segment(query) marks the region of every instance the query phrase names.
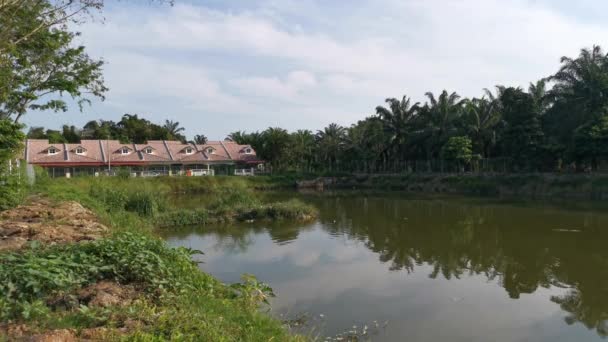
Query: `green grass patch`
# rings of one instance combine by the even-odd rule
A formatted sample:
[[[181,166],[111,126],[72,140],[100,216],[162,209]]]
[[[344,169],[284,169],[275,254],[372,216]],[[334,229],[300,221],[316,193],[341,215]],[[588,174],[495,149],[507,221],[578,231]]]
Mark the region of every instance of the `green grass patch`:
[[[178,227],[192,225],[200,225],[240,221],[258,220],[273,221],[283,220],[306,221],[316,218],[318,213],[316,208],[297,199],[293,199],[285,202],[279,202],[266,204],[254,203],[231,205],[221,204],[211,205],[209,210],[205,208],[197,209],[182,209],[169,211],[156,217],[155,224],[160,227]]]
[[[130,320],[141,323],[127,333],[104,338],[111,340],[151,341],[174,340],[199,341],[280,341],[303,340],[297,336],[291,336],[279,321],[260,311],[272,291],[268,286],[248,275],[240,284],[226,285],[200,270],[192,258],[196,252],[185,248],[171,248],[151,234],[156,220],[164,220],[175,225],[186,225],[206,222],[211,216],[234,219],[244,217],[297,218],[312,209],[301,203],[263,204],[252,189],[259,184],[277,184],[273,181],[252,181],[252,177],[200,177],[194,180],[187,178],[123,179],[115,177],[44,180],[35,186],[35,191],[55,201],[77,201],[98,214],[101,222],[111,228],[112,234],[104,239],[76,244],[45,246],[34,244],[20,252],[0,253],[0,323],[25,323],[34,331],[64,328],[80,330],[94,327],[121,328]],[[73,305],[57,307],[53,298],[75,298],[75,291],[103,280],[136,286],[141,296],[129,306],[100,308],[76,301]],[[171,206],[170,196],[187,187],[189,191],[204,191],[214,197],[207,207],[193,210],[180,210]]]

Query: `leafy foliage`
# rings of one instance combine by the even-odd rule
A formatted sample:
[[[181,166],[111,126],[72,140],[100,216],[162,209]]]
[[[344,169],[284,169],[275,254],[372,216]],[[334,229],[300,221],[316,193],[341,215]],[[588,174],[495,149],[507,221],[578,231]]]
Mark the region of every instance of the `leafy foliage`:
[[[15,2],[0,11],[0,27],[11,27],[10,34],[14,40],[0,50],[0,118],[12,118],[16,123],[28,110],[44,110],[67,111],[67,103],[61,98],[51,96],[57,94],[68,94],[81,106],[89,101],[88,95],[103,99],[106,91],[101,70],[104,61],[94,60],[86,54],[84,46],[75,46],[74,41],[78,34],[70,31],[65,20],[67,7],[55,7],[51,1],[27,1],[26,6]]]
[[[5,119],[0,119],[0,210],[6,209],[19,203],[25,195],[27,184],[23,173],[23,169],[16,167],[15,160],[22,148],[24,136],[21,130],[22,126]]]
[[[453,160],[461,162],[466,163],[470,162],[473,156],[472,153],[472,143],[469,137],[463,136],[458,136],[449,138],[448,142],[443,146],[442,155],[446,160]]]
[[[169,248],[160,240],[125,231],[107,239],[76,245],[57,246],[46,248],[36,245],[21,253],[0,253],[0,275],[4,280],[0,286],[0,299],[3,303],[2,320],[17,317],[29,318],[29,306],[39,300],[63,292],[78,288],[101,279],[112,279],[122,283],[135,283],[143,285],[148,292],[162,291],[178,292],[190,289],[207,290],[220,285],[209,277],[199,272],[191,260],[191,256],[199,252],[182,248],[175,249]]]

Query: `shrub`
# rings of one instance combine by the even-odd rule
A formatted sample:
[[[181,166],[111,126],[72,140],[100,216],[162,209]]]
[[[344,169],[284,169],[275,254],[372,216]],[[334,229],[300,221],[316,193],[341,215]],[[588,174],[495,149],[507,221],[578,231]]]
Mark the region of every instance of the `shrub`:
[[[0,254],[0,294],[0,319],[4,320],[18,317],[29,318],[32,304],[61,292],[70,291],[102,279],[111,279],[123,283],[138,283],[149,293],[162,294],[168,292],[177,293],[189,290],[200,290],[211,291],[220,284],[209,276],[199,271],[197,267],[191,260],[191,256],[200,252],[184,248],[170,248],[161,240],[128,232],[123,232],[109,238],[88,243],[42,248],[35,245],[20,253],[15,252]]]
[[[258,205],[259,201],[248,191],[239,189],[228,189],[223,192],[216,195],[216,199],[207,207],[212,210],[223,210],[227,208],[233,208],[237,207]]]
[[[161,207],[162,203],[158,195],[147,191],[139,191],[129,195],[124,205],[125,210],[137,213],[141,216],[155,216],[158,212]]]
[[[0,166],[0,211],[13,207],[22,202],[26,195],[29,188],[24,173],[21,169],[13,170],[11,174]]]
[[[185,209],[181,209],[164,213],[158,216],[155,221],[157,226],[164,227],[173,227],[204,224],[209,222],[209,212],[205,209],[189,210]]]
[[[98,181],[91,185],[89,193],[92,197],[101,201],[106,206],[108,211],[113,211],[122,209],[139,214],[141,216],[154,216],[163,209],[163,204],[162,200],[164,196],[156,192],[147,189],[139,190],[130,190],[123,187],[114,186],[104,181]]]
[[[102,182],[98,182],[91,186],[89,193],[92,197],[99,200],[106,206],[108,210],[112,210],[123,209],[127,200],[127,192],[123,189],[118,189],[106,186]]]

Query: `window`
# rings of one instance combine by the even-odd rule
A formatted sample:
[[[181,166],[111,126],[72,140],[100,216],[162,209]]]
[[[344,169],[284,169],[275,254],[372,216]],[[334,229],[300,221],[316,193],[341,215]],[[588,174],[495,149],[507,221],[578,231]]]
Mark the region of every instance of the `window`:
[[[192,154],[193,152],[192,148],[189,147],[185,149],[185,153],[188,154]]]
[[[57,153],[57,149],[53,147],[52,147],[48,149],[48,153],[49,155],[53,155]]]
[[[76,154],[84,154],[84,148],[80,147],[76,148]]]
[[[206,149],[206,153],[209,154],[214,154],[214,149],[210,147]]]
[[[144,152],[147,154],[151,154],[153,153],[153,149],[150,147],[148,147],[144,149]]]
[[[127,147],[123,147],[121,150],[121,154],[126,155],[124,154],[129,154],[129,149]]]
[[[252,149],[250,148],[246,148],[245,151],[246,154],[252,154]]]

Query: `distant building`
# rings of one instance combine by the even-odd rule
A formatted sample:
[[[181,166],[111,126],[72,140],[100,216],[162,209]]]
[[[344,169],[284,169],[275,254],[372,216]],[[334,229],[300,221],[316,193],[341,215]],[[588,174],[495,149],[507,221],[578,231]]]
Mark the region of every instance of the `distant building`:
[[[125,168],[134,176],[179,175],[189,175],[193,176],[221,174],[250,175],[263,168],[263,161],[258,158],[253,148],[248,145],[240,145],[232,141],[211,141],[201,145],[184,143],[177,141],[149,141],[145,144],[123,144],[116,140],[84,140],[76,144],[61,143],[53,144],[47,140],[27,139],[24,157],[28,164],[35,165],[45,168],[52,177],[68,177],[82,175],[98,175],[104,173],[114,173],[117,168]]]

